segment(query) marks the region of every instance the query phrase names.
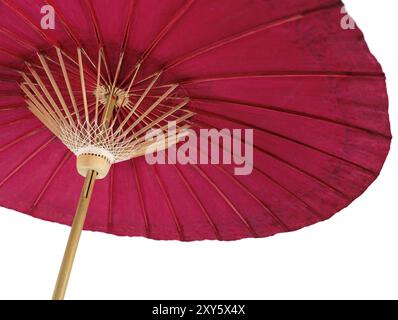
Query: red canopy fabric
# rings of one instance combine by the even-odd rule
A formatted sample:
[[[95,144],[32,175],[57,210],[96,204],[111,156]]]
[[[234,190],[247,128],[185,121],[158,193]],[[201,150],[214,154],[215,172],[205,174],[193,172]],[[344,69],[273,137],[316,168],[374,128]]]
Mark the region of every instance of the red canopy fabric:
[[[141,78],[163,69],[160,84],[179,83],[187,96],[191,98],[190,108],[196,112],[192,128],[254,128],[254,169],[250,176],[235,176],[233,165],[148,165],[143,157],[115,164],[107,178],[97,183],[84,229],[129,236],[140,236],[156,239],[192,241],[205,239],[234,240],[249,237],[264,237],[301,228],[329,218],[358,198],[378,176],[389,150],[391,138],[385,77],[379,64],[369,51],[359,28],[344,30],[341,25],[343,3],[333,0],[275,0],[263,1],[241,0],[167,0],[69,1],[51,0],[2,0],[0,4],[0,205],[46,220],[71,225],[83,180],[76,171],[74,155],[28,111],[18,84],[20,77],[18,72],[38,51],[51,52],[54,45],[72,51],[81,46],[91,53],[103,44],[112,74],[116,71],[120,50],[126,50],[127,57],[121,72],[120,85],[138,60],[142,59]],[[47,3],[56,9],[56,29],[42,30],[39,24],[43,16],[40,10]]]

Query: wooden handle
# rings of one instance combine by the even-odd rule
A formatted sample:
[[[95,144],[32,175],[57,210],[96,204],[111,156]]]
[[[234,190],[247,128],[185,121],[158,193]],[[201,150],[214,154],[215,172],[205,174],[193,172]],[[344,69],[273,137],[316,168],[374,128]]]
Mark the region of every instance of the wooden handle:
[[[97,174],[95,171],[91,170],[87,174],[84,183],[78,206],[75,215],[67,244],[57,280],[52,299],[55,300],[63,300],[64,298],[72,268],[80,237],[84,224],[87,212],[91,198]]]

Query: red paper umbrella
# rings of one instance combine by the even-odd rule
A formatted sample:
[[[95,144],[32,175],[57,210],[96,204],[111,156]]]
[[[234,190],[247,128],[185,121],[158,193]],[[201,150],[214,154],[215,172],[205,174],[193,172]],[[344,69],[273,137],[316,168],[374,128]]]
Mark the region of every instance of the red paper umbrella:
[[[80,1],[2,0],[0,4],[0,205],[43,219],[73,226],[54,295],[55,299],[63,298],[82,228],[121,235],[187,241],[207,239],[234,240],[249,237],[264,237],[301,228],[329,218],[362,194],[378,175],[388,152],[391,139],[385,78],[380,66],[368,49],[361,33],[346,14],[340,1],[332,0],[217,0],[156,0]],[[211,138],[201,135],[209,128],[213,129]],[[92,193],[93,200],[85,222],[85,216]],[[157,164],[148,163],[149,150]],[[78,173],[86,177],[79,201],[82,179]],[[185,155],[185,164],[174,156]],[[166,130],[171,123],[175,124],[174,131]],[[252,150],[250,130],[254,130]],[[93,193],[95,179],[103,179],[97,183]]]

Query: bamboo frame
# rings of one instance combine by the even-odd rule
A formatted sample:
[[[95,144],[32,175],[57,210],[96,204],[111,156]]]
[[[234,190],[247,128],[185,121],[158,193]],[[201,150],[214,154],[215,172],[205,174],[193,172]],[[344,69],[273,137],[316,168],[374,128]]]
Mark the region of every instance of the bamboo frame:
[[[186,135],[190,126],[188,120],[195,114],[188,109],[189,98],[176,95],[179,84],[158,85],[163,71],[139,78],[141,63],[137,62],[132,70],[127,70],[128,76],[121,81],[117,80],[123,76],[123,62],[127,59],[125,51],[121,51],[113,79],[110,78],[104,48],[100,44],[96,63],[81,46],[76,48],[76,58],[68,54],[55,45],[56,58],[50,58],[50,54],[38,53],[35,61],[27,62],[25,71],[21,72],[22,80],[19,86],[25,95],[27,106],[34,115],[78,157],[78,170],[80,174],[85,175],[85,179],[57,280],[53,295],[54,300],[64,299],[79,241],[91,199],[95,181],[106,176],[111,164],[145,155],[148,150],[164,150],[177,143]],[[152,128],[165,132],[168,128],[167,120],[175,121],[176,127],[174,133],[166,132],[161,139],[146,140],[146,135]],[[127,89],[122,85],[126,81]],[[85,65],[88,61],[90,68]]]

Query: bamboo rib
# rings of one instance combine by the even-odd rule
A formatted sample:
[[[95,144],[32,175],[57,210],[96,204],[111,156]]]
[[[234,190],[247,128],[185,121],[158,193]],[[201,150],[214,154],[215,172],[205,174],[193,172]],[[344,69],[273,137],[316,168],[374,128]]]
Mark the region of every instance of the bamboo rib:
[[[136,143],[140,143],[144,141],[146,132],[148,132],[149,129],[145,128],[143,128],[132,137],[130,138],[134,141],[133,139],[137,139],[136,142]],[[186,115],[180,117],[175,120],[175,124],[177,125],[183,122],[184,122],[196,114],[192,112],[187,112]],[[165,125],[161,127],[157,129],[163,131],[167,130],[168,126],[168,124]],[[152,122],[148,127],[153,127],[153,126]]]
[[[62,51],[57,47],[56,49],[58,58],[60,63],[65,82],[65,83],[67,87],[72,104],[76,115],[77,121],[80,125],[80,117],[75,98],[71,85],[68,74],[67,72],[65,63],[63,58]]]
[[[141,63],[138,63],[135,68],[135,71],[132,78],[126,91],[127,91],[127,94],[129,94],[132,86],[133,85],[139,71],[141,67]]]
[[[42,54],[38,54],[39,59],[43,67],[44,68],[48,78],[60,102],[65,114],[67,117],[71,125],[73,125],[73,121],[70,114],[69,110],[64,99],[56,82],[53,76],[51,71],[48,66],[47,62],[46,62],[44,57]]]
[[[20,86],[26,97],[29,110],[50,130],[57,136],[72,150],[77,154],[78,150],[74,149],[76,142],[79,148],[90,148],[93,144],[97,149],[102,148],[109,153],[122,151],[117,161],[121,161],[144,155],[150,150],[162,151],[177,143],[190,132],[186,131],[190,126],[186,121],[195,114],[188,110],[180,110],[188,105],[190,99],[181,97],[181,101],[171,103],[166,105],[167,109],[163,111],[165,103],[178,88],[178,84],[155,87],[165,90],[161,93],[157,92],[158,97],[154,101],[151,93],[163,72],[158,72],[148,77],[149,83],[140,95],[130,95],[141,67],[141,63],[137,63],[126,92],[116,87],[125,57],[125,52],[121,52],[113,80],[105,81],[102,72],[103,66],[110,79],[104,51],[101,46],[98,51],[98,64],[94,64],[83,48],[77,48],[77,61],[55,46],[58,61],[53,61],[43,54],[37,54],[41,65],[27,64],[27,72],[22,74],[23,81]],[[56,300],[64,298],[78,244],[83,227],[94,185],[98,173],[94,170],[88,170],[62,263],[53,296]],[[91,81],[92,75],[85,68],[83,60],[83,54],[96,70],[95,88],[90,88],[94,84],[86,81],[86,75]],[[71,74],[76,75],[81,87],[82,102],[76,100],[70,77]],[[146,140],[146,133],[153,128],[168,132],[162,135],[160,139]],[[50,61],[61,69],[63,74],[59,77],[46,61]],[[169,133],[167,120],[175,120],[176,127],[175,131]],[[89,103],[88,88],[95,94],[95,102]],[[69,108],[63,94],[69,95],[73,110]],[[64,57],[70,60],[75,67],[67,66]],[[44,70],[45,76],[40,76],[36,70]],[[80,114],[80,109],[84,110],[84,121]],[[145,102],[149,102],[149,106],[144,110]]]
[[[182,109],[183,110],[178,110],[178,112],[176,112],[170,115],[165,119],[161,120],[167,123],[167,125],[170,121],[174,122],[179,123],[182,121],[180,119],[185,115],[189,114],[192,116],[197,114],[191,111]],[[153,115],[154,119],[151,119],[151,122],[155,121],[156,118],[161,117],[164,115],[164,111],[159,109],[155,113],[155,109],[152,113],[152,117]],[[171,110],[172,106],[165,105],[163,104],[158,105],[166,110]],[[161,127],[161,126],[158,122],[157,126]],[[183,119],[186,121],[189,119]]]
[[[112,92],[115,89],[116,83],[118,79],[120,73],[124,58],[125,54],[125,52],[122,52],[120,55],[118,63],[115,74],[112,86]]]
[[[101,70],[101,64],[102,60],[101,58],[102,52],[102,48],[100,48],[98,52],[98,60],[97,77],[97,84],[96,88],[99,88],[100,84]],[[99,99],[99,95],[96,95],[96,101],[95,116],[94,121],[96,125],[98,122],[98,111]]]
[[[127,135],[130,131],[134,129],[139,122],[154,109],[174,91],[178,86],[179,85],[172,85],[164,94],[143,113],[129,128],[129,129],[124,132],[124,135]]]
[[[40,109],[41,113],[45,113],[46,114],[51,118],[59,125],[63,122],[62,121],[55,113],[46,102],[41,95],[37,90],[33,84],[29,81],[27,84],[34,94],[34,95],[28,90],[25,84],[21,84],[21,88],[26,95],[31,101],[32,103]],[[39,98],[40,102],[36,99]],[[39,107],[42,106],[41,108]]]
[[[46,125],[46,127],[50,129],[50,130],[54,135],[58,136],[59,134],[58,128],[53,126],[51,122],[49,122],[46,118],[40,111],[40,110],[29,101],[26,103],[28,104],[28,108],[42,123]]]
[[[82,92],[84,104],[85,115],[86,123],[89,123],[88,107],[87,98],[86,88],[84,74],[84,70],[82,56],[82,52],[81,48],[78,48],[77,51],[78,55],[79,67],[81,82]]]
[[[70,61],[74,66],[75,64],[75,67],[79,68],[79,66],[78,57],[77,60],[76,60],[68,54],[65,51],[61,50],[63,56],[65,56],[69,62]],[[84,70],[84,73],[90,78],[94,81],[95,81],[95,76],[94,76],[89,72],[86,70]],[[79,70],[76,72],[72,72],[79,77],[80,77],[80,71]],[[83,48],[79,48],[81,49],[83,54],[85,53],[85,50]],[[85,56],[87,57],[86,54]],[[89,58],[88,60],[90,61]]]
[[[103,64],[105,69],[108,80],[107,82],[109,82],[110,84],[111,80],[110,69],[108,64],[106,54],[104,50],[103,53],[101,57],[102,57]]]
[[[188,97],[186,100],[179,104],[163,115],[151,123],[150,126],[145,127],[136,133],[132,135],[133,138],[144,132],[145,132],[149,130],[155,125],[180,109],[186,105],[189,101]],[[191,116],[194,114],[192,113],[189,115]],[[183,117],[185,121],[185,118],[186,116]]]
[[[132,86],[133,85],[137,75],[141,66],[141,64],[137,64],[135,68],[135,72],[132,78],[128,88],[126,92],[126,95],[121,102],[121,106],[122,106],[126,103],[125,102],[126,97],[128,97],[130,93],[130,90]],[[118,116],[121,109],[120,107],[117,111],[113,121],[111,127],[114,127],[115,124]]]
[[[110,123],[113,113],[114,109],[116,105],[117,98],[111,93],[105,106],[105,108],[101,122],[101,123],[105,125],[105,128],[109,128]]]
[[[124,121],[120,124],[119,128],[116,130],[115,134],[118,134],[123,128],[127,122],[129,118],[133,115],[134,111],[137,109],[151,89],[156,82],[159,78],[161,74],[161,72],[159,72],[154,78],[149,85],[145,90],[143,94],[139,99],[134,106],[134,107],[126,117]]]
[[[65,66],[68,72],[70,72],[70,74],[75,76],[75,77],[80,79],[80,73],[72,69],[69,65],[65,64]],[[45,59],[49,62],[60,68],[62,68],[61,67],[60,63],[56,60],[53,59],[48,56],[44,56]],[[62,72],[58,72],[58,70],[56,70],[52,69],[53,74],[56,75],[60,76],[61,79],[63,76]],[[44,68],[40,65],[34,65],[32,64],[34,67],[44,71]]]
[[[177,88],[177,84],[163,86],[164,90],[154,102],[148,97],[163,72],[159,72],[148,78],[149,84],[138,98],[133,101],[129,96],[141,67],[140,63],[136,64],[126,91],[122,92],[124,100],[119,101],[117,96],[122,90],[116,87],[122,68],[126,53],[121,52],[114,78],[110,81],[105,81],[102,72],[103,66],[109,76],[109,71],[102,46],[98,52],[98,62],[96,66],[83,48],[77,48],[77,61],[63,51],[59,47],[55,47],[58,61],[54,61],[44,54],[37,54],[41,65],[27,64],[28,72],[22,74],[24,82],[19,85],[26,96],[29,110],[48,128],[57,136],[64,140],[63,132],[65,128],[71,131],[66,133],[72,135],[82,129],[89,130],[94,123],[98,125],[93,133],[97,134],[90,143],[95,143],[103,139],[119,139],[117,143],[123,146],[134,147],[129,155],[130,158],[144,155],[150,147],[163,150],[175,144],[187,134],[186,130],[190,126],[184,122],[195,114],[188,111],[181,116],[177,113],[189,103],[189,99],[184,99],[164,112],[158,109]],[[91,171],[86,178],[78,208],[54,293],[53,299],[63,299],[73,262],[95,180],[97,172]],[[163,125],[170,116],[175,119],[178,126],[174,134],[168,132],[161,141],[145,141],[145,133],[149,130],[156,127],[164,132],[167,128],[167,124]],[[95,90],[103,86],[108,97],[105,105],[101,96],[101,108],[99,92],[95,97],[95,103],[91,104],[89,100],[89,94],[94,81],[91,83],[92,74],[85,69],[83,55],[93,66],[96,72],[95,83]],[[72,73],[80,81],[84,118],[80,116],[80,110],[72,85],[71,78]],[[145,100],[151,102],[150,106],[141,112]],[[61,69],[63,75],[50,68],[55,65]],[[69,95],[71,104],[70,110],[64,95]],[[115,130],[107,131],[111,122]],[[140,122],[144,124],[139,130],[135,131]],[[44,70],[45,76],[38,73],[38,69]],[[68,59],[73,64],[66,64],[64,57]],[[161,114],[154,117],[155,109]],[[92,134],[88,131],[82,131],[81,134]],[[124,108],[127,114],[120,115]],[[101,123],[97,123],[102,114]],[[91,80],[86,84],[86,78]],[[94,118],[90,117],[94,111]],[[93,111],[91,105],[95,105]]]

